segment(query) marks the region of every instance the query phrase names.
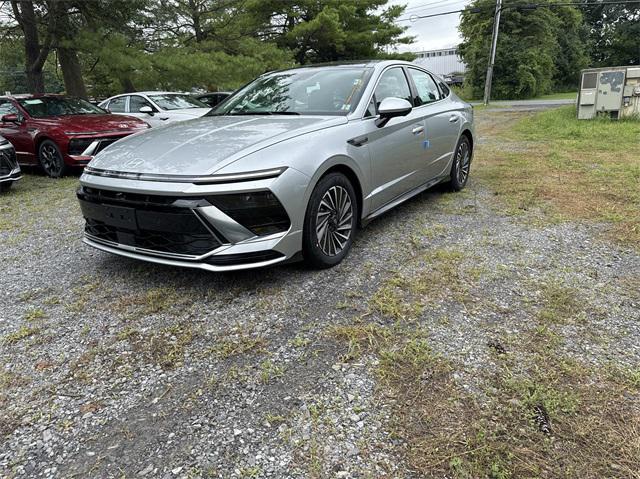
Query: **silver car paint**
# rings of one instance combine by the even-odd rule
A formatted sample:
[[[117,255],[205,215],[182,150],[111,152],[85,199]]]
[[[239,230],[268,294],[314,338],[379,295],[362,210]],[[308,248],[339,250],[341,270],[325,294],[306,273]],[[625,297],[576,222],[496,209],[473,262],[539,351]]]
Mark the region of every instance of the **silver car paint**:
[[[414,108],[408,116],[391,119],[382,129],[375,126],[375,118],[364,118],[365,112],[378,80],[385,70],[398,66],[417,67],[409,62],[386,61],[370,64],[374,71],[355,110],[345,117],[299,116],[274,116],[206,117],[148,131],[122,140],[107,148],[93,159],[89,166],[112,171],[182,175],[233,174],[286,166],[287,170],[277,178],[224,184],[199,185],[187,183],[163,182],[101,177],[84,173],[81,178],[82,185],[114,190],[155,194],[193,196],[226,192],[243,192],[270,189],[280,200],[292,220],[290,230],[273,238],[248,238],[229,245],[224,245],[210,254],[225,254],[273,249],[282,253],[289,259],[301,250],[303,223],[308,200],[318,180],[332,167],[348,168],[357,179],[361,192],[362,207],[361,216],[364,222],[427,187],[447,178],[452,164],[453,151],[462,132],[467,130],[473,135],[473,112],[471,106],[461,100],[452,92],[446,99]],[[177,261],[182,266],[196,267],[216,271],[238,267],[214,267],[208,264]],[[170,261],[128,251],[127,256],[175,265],[175,260]],[[368,141],[361,146],[353,146],[348,140],[367,136]],[[87,241],[94,246],[119,254],[119,250]],[[260,263],[241,266],[245,268],[265,265]],[[218,222],[215,227],[224,227],[224,222]]]

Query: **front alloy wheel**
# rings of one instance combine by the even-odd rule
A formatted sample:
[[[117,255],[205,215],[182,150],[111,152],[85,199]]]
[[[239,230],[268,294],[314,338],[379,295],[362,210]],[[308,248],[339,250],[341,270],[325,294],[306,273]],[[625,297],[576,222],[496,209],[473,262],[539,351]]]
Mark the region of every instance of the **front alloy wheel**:
[[[464,188],[468,180],[470,170],[471,156],[471,146],[469,140],[465,134],[460,139],[456,148],[451,171],[451,179],[450,183],[451,187],[454,191],[458,191]]]
[[[316,267],[321,268],[327,268],[338,264],[347,254],[352,244],[357,222],[357,203],[354,189],[348,179],[340,173],[331,173],[319,181],[312,194],[307,208],[303,238],[303,252],[306,260]]]
[[[62,177],[66,171],[66,166],[61,152],[56,144],[50,140],[45,140],[40,144],[39,151],[39,161],[46,175],[50,177],[57,178]]]

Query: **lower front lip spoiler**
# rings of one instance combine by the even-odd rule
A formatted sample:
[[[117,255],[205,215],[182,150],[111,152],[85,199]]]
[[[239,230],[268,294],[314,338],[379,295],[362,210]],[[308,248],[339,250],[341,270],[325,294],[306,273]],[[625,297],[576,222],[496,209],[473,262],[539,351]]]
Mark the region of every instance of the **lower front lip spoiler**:
[[[215,272],[233,271],[263,267],[272,265],[286,261],[286,256],[259,262],[224,266],[218,266],[204,263],[184,261],[145,255],[112,247],[93,241],[84,236],[83,242],[88,245],[106,252],[134,259],[172,266],[186,267],[205,270]]]

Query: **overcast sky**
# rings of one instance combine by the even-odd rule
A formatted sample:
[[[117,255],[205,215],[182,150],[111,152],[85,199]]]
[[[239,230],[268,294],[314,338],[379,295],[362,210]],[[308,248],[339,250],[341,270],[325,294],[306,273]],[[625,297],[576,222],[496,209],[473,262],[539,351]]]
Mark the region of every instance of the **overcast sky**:
[[[411,20],[411,16],[430,15],[464,8],[472,0],[390,0],[389,4],[407,4],[406,12],[401,18],[400,24],[410,27],[407,33],[416,37],[415,41],[412,45],[400,46],[399,51],[418,51],[445,48],[457,45],[460,41],[458,30],[459,14],[452,14],[429,18]]]

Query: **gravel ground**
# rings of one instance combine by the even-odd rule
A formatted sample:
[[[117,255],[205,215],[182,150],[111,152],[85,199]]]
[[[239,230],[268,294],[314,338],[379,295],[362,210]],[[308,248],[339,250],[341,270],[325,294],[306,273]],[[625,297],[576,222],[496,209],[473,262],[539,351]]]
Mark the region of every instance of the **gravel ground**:
[[[456,195],[437,188],[410,201],[362,230],[349,257],[335,269],[314,272],[298,264],[234,274],[212,274],[136,262],[90,249],[79,242],[82,223],[71,184],[49,210],[44,190],[34,191],[43,206],[24,228],[0,232],[0,360],[0,477],[150,477],[157,478],[227,477],[331,477],[354,478],[415,477],[401,454],[402,444],[390,430],[391,402],[380,392],[376,377],[377,357],[368,354],[347,361],[347,346],[330,334],[332,327],[351,324],[356,319],[380,324],[390,320],[368,306],[373,295],[394,276],[411,277],[430,267],[421,259],[442,250],[459,252],[459,259],[475,276],[464,282],[464,297],[434,293],[415,320],[415,327],[426,330],[434,349],[461,366],[455,377],[466,390],[477,390],[477,372],[487,367],[491,341],[518,333],[527,326],[526,303],[538,296],[546,281],[560,282],[574,290],[587,305],[583,323],[563,326],[565,352],[585,362],[640,367],[640,255],[602,241],[602,225],[570,223],[543,225],[505,215],[485,185],[473,180],[465,191]],[[480,112],[480,135],[513,121],[514,112]],[[15,186],[23,188],[46,179],[37,176]]]

